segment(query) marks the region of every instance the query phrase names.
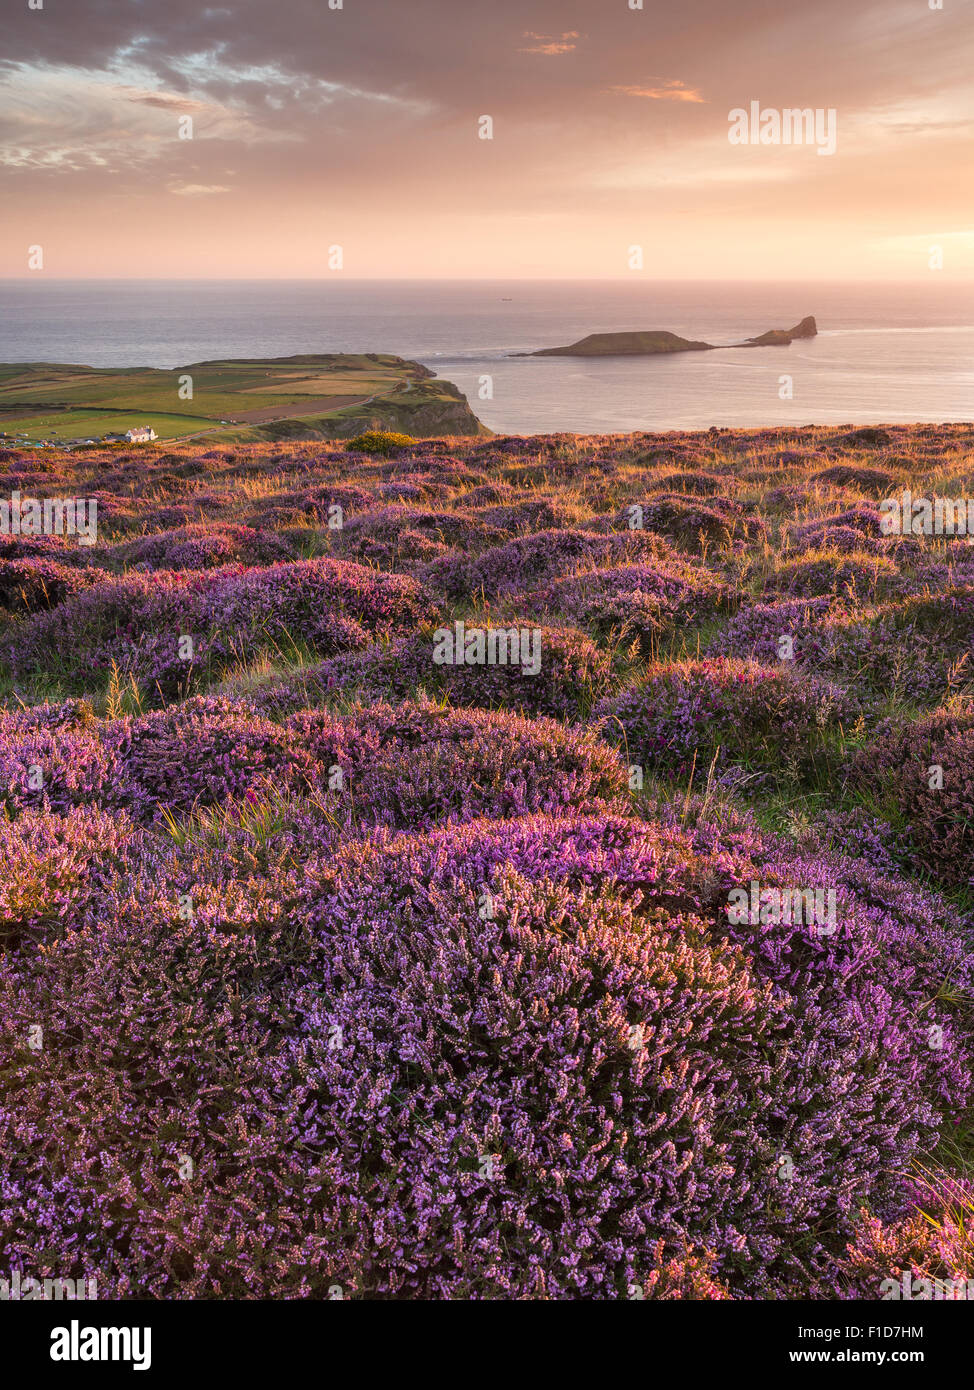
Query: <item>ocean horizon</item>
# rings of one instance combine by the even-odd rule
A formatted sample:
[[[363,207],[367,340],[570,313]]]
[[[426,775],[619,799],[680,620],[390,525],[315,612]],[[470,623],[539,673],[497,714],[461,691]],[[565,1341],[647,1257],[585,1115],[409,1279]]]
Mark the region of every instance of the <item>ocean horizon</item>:
[[[476,416],[496,432],[523,434],[566,431],[582,433],[848,423],[958,422],[974,419],[974,284],[936,280],[901,283],[493,280],[182,280],[9,280],[0,282],[0,360],[119,366],[177,367],[208,359],[332,352],[388,352],[419,361],[464,391]],[[717,344],[718,351],[643,358],[519,358],[511,355],[572,342],[589,333],[660,329]],[[720,350],[769,329],[790,327],[809,314],[817,319],[819,336],[782,347]]]

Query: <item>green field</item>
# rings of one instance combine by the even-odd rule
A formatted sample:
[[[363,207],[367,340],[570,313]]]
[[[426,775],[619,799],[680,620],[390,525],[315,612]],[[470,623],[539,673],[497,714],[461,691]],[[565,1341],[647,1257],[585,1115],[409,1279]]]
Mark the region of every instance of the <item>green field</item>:
[[[26,442],[34,444],[43,442],[62,443],[91,438],[97,441],[106,434],[122,434],[135,425],[145,425],[151,427],[161,439],[181,437],[191,432],[206,430],[213,428],[213,420],[202,416],[118,413],[107,410],[64,410],[38,415],[19,417],[15,420],[5,416],[0,416],[9,441],[11,436],[26,436]]]
[[[173,369],[137,368],[93,368],[81,365],[44,363],[0,364],[0,430],[7,436],[2,442],[74,444],[148,424],[164,440],[213,433],[231,440],[299,437],[301,430],[318,436],[344,432],[359,419],[389,418],[391,423],[415,405],[425,405],[435,418],[438,402],[454,424],[464,421],[450,383],[431,380],[433,374],[419,364],[388,354],[311,354],[284,358],[207,361]],[[476,432],[480,424],[470,415],[469,432]]]

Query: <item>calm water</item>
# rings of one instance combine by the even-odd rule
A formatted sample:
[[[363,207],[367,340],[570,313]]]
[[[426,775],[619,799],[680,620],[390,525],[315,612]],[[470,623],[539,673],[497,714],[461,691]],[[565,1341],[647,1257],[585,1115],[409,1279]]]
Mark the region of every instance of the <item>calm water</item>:
[[[461,387],[479,418],[495,430],[509,432],[598,431],[845,422],[974,420],[974,286],[945,282],[932,272],[928,281],[901,285],[755,284],[519,281],[99,282],[33,280],[0,282],[0,360],[73,362],[99,366],[179,366],[209,358],[335,351],[387,351],[418,360]],[[658,328],[719,344],[797,323],[807,313],[816,315],[820,336],[785,347],[633,359],[510,359],[507,354],[571,342],[591,332]],[[779,398],[779,376],[793,377],[793,400]],[[481,377],[492,377],[493,399],[481,399]]]

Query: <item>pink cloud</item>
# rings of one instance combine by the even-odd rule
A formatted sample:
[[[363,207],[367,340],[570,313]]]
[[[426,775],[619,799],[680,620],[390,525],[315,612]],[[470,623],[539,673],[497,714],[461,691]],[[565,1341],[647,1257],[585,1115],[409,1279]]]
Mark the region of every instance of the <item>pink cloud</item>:
[[[579,38],[579,31],[567,31],[559,35],[548,35],[526,31],[523,37],[537,41],[534,45],[522,48],[517,51],[552,56],[559,55],[576,50],[576,44],[568,41]]]
[[[658,87],[643,87],[635,85],[616,86],[610,89],[618,93],[646,99],[678,101],[702,103],[704,99],[698,89],[688,88],[681,80],[671,80]]]

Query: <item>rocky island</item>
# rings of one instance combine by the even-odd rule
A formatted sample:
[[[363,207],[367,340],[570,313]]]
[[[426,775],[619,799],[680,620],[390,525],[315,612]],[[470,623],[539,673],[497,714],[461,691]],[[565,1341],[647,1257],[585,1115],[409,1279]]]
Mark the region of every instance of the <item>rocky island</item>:
[[[668,353],[715,350],[720,346],[696,340],[688,340],[668,331],[653,330],[645,331],[591,334],[568,346],[541,349],[530,353],[510,354],[519,357],[556,356],[589,356],[654,355]],[[807,316],[790,330],[775,329],[740,343],[725,345],[731,347],[785,346],[797,339],[817,336],[817,326],[814,316]]]

